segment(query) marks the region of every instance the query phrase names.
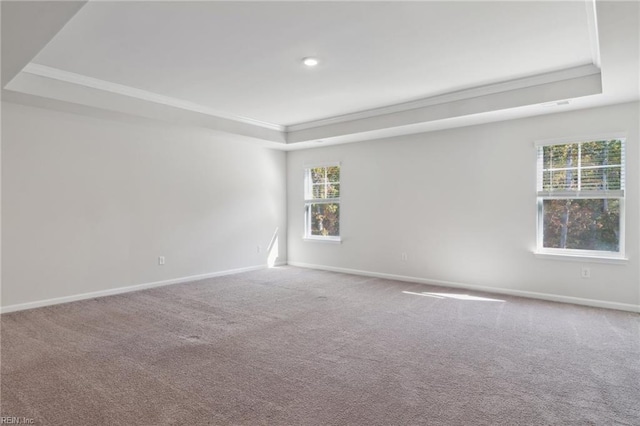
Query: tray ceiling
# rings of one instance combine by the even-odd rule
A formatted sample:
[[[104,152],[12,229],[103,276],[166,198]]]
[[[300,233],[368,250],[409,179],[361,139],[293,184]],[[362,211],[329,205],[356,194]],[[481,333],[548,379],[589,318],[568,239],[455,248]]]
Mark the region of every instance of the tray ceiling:
[[[604,94],[601,70],[637,67],[638,5],[610,2],[595,5],[592,1],[554,2],[475,2],[88,2],[64,24],[2,92],[11,99],[35,97],[101,110],[196,125],[281,147],[304,146],[318,139],[341,142],[426,130],[464,124],[484,115],[489,121],[517,116],[514,110],[535,106],[519,115],[546,113],[554,102],[567,99],[581,107],[594,106],[593,98]],[[604,50],[613,42],[631,57],[613,57]],[[321,63],[312,69],[301,64],[303,57],[316,56]],[[625,93],[628,101],[637,98],[637,84]],[[635,29],[637,36],[624,40],[614,39]],[[3,60],[15,47],[3,44]],[[3,25],[7,12],[3,1]]]

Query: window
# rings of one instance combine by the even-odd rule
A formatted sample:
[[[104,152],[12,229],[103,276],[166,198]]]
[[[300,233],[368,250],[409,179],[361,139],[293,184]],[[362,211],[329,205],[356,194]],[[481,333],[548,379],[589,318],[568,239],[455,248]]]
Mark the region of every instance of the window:
[[[326,166],[311,167],[305,169],[305,238],[332,241],[340,241],[340,165],[330,165]]]
[[[538,252],[549,254],[582,255],[596,257],[624,257],[624,233],[625,145],[623,139],[605,139],[581,142],[565,143],[539,143],[537,147],[538,153],[538,171],[537,188],[538,210]]]

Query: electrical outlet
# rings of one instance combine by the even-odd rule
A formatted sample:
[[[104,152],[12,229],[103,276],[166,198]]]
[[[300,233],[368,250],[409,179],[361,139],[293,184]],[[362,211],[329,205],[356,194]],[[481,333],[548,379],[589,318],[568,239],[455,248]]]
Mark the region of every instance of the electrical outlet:
[[[407,253],[401,253],[401,261],[406,262],[408,259]]]
[[[591,277],[591,275],[590,268],[587,267],[583,267],[581,270],[581,277],[587,279]]]
[[[165,256],[159,256],[158,259],[158,265],[165,265]]]

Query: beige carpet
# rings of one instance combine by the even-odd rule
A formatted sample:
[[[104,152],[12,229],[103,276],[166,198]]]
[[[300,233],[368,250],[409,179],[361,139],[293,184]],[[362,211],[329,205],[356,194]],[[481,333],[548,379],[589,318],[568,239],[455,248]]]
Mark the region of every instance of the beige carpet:
[[[289,267],[282,267],[121,295],[2,315],[1,416],[35,418],[35,424],[60,425],[419,425],[640,425],[640,318],[637,314],[478,293]]]

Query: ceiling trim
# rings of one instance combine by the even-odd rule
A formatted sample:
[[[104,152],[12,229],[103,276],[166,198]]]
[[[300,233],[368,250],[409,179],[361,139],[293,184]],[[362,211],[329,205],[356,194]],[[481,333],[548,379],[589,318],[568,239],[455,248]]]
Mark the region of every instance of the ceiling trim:
[[[222,112],[191,102],[143,90],[74,73],[43,65],[33,63],[29,63],[23,70],[23,72],[34,75],[90,88],[147,101],[191,111],[268,129],[282,132],[286,130],[284,126]]]
[[[23,69],[25,73],[133,98],[217,117],[284,133],[290,133],[329,125],[342,123],[411,110],[468,99],[571,79],[598,74],[600,70],[596,65],[589,64],[557,71],[457,91],[404,103],[395,104],[363,111],[293,125],[285,126],[221,112],[199,104],[147,91],[78,74],[39,64],[30,63]]]
[[[173,123],[207,128],[211,130],[217,130],[234,135],[241,135],[252,139],[256,138],[285,144],[284,132],[253,125],[208,114],[111,92],[38,75],[22,72],[16,76],[2,92],[3,98],[10,92],[15,92],[36,97],[43,97],[60,101],[134,115]]]
[[[599,74],[601,69],[592,64],[584,65],[570,68],[502,82],[470,88],[421,99],[358,112],[287,126],[286,132],[295,132],[335,124],[370,118],[378,116],[418,109],[441,104],[479,97],[551,83]]]
[[[188,131],[201,131],[220,140],[236,143],[246,143],[271,149],[282,150],[287,146],[281,141],[277,141],[256,135],[251,136],[240,132],[233,132],[211,125],[193,120],[189,121],[189,117],[182,117],[182,120],[173,120],[168,117],[152,117],[147,115],[106,109],[99,107],[25,93],[3,89],[1,93],[3,102],[5,102],[73,114],[97,119],[113,121],[121,123],[138,124],[163,128],[177,126]],[[189,115],[197,115],[196,113],[185,111]]]
[[[596,6],[596,0],[585,0],[585,4],[587,17],[589,36],[590,47],[591,51],[592,59],[593,64],[599,68],[601,67],[600,48],[598,28],[598,24]]]
[[[481,114],[493,111],[504,111],[529,105],[536,105],[542,109],[549,109],[542,105],[553,101],[559,106],[565,105],[556,101],[565,100],[571,100],[568,105],[576,99],[602,93],[602,75],[599,73],[576,77],[569,79],[493,93],[485,95],[449,101],[401,112],[393,113],[326,125],[287,133],[287,143],[292,144],[314,140],[325,140],[350,134],[356,134],[415,125],[419,123],[447,120],[457,117]]]
[[[314,122],[314,126],[297,125],[273,129],[262,126],[221,117],[206,109],[200,111],[188,104],[168,102],[175,99],[160,95],[40,65],[31,64],[9,84],[8,90],[101,108],[109,110],[126,112],[144,117],[184,123],[246,136],[250,138],[261,138],[287,146],[305,141],[341,137],[390,128],[398,129],[420,123],[450,119],[457,116],[472,115],[494,110],[502,110],[527,105],[534,105],[602,93],[602,87],[600,70],[592,64],[469,89],[402,104],[395,105]]]

